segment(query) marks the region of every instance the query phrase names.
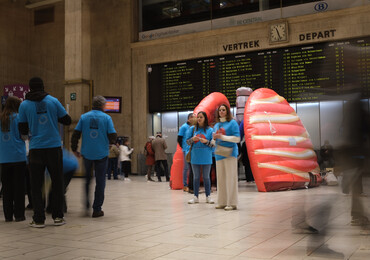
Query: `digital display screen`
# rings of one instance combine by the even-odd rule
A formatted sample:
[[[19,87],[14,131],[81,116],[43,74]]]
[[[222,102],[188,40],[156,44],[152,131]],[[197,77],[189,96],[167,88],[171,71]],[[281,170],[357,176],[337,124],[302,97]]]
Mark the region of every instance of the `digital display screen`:
[[[236,89],[243,87],[249,87],[254,90],[262,87],[271,88],[290,102],[302,102],[317,101],[324,94],[340,94],[344,89],[353,88],[360,88],[364,97],[370,97],[370,37],[298,46],[252,52],[218,56],[176,62],[148,65],[149,103],[149,111],[152,113],[156,112],[193,110],[205,96],[213,92],[221,92],[228,98],[231,106],[235,106],[236,96]]]
[[[121,113],[121,97],[109,97],[105,96],[106,100],[105,112],[110,113]]]

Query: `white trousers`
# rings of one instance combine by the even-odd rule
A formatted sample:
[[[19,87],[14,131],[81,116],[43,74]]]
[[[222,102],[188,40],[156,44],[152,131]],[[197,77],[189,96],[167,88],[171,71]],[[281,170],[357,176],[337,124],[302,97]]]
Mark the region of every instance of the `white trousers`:
[[[217,197],[218,205],[223,206],[237,206],[238,200],[238,177],[237,158],[233,157],[229,157],[218,161],[216,161],[217,183]]]

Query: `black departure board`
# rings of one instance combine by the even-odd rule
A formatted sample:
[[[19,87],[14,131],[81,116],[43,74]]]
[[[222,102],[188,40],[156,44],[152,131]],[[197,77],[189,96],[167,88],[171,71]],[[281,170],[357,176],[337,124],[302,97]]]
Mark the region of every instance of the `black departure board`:
[[[370,98],[370,37],[361,38],[276,49],[219,56],[175,62],[148,65],[149,101],[149,112],[179,111],[193,110],[205,96],[213,92],[221,92],[228,98],[231,106],[235,106],[236,96],[236,90],[240,87],[249,87],[254,90],[262,87],[271,88],[290,102],[305,102],[321,100],[323,94],[341,94],[344,89],[353,88],[361,89],[363,97]]]

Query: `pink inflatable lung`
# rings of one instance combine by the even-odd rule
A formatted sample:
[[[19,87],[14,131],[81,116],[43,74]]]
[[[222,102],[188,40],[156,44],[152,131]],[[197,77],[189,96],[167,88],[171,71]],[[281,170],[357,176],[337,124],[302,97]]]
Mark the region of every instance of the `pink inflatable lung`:
[[[247,102],[244,117],[244,128],[248,154],[253,175],[257,185],[258,191],[273,191],[302,188],[306,186],[311,187],[319,185],[321,181],[316,155],[313,149],[312,143],[307,132],[300,119],[292,108],[285,99],[270,89],[261,88],[254,91],[250,96]]]
[[[203,111],[207,114],[209,124],[213,124],[215,119],[215,112],[218,107],[222,104],[226,104],[230,107],[229,101],[225,95],[219,92],[214,92],[202,99],[202,100],[194,110],[194,114],[197,115],[198,112]]]
[[[183,180],[182,176],[184,164],[183,156],[183,152],[179,144],[177,144],[177,148],[173,158],[173,162],[171,167],[170,176],[170,187],[175,190],[177,189],[181,189],[183,188],[183,184],[182,180]]]

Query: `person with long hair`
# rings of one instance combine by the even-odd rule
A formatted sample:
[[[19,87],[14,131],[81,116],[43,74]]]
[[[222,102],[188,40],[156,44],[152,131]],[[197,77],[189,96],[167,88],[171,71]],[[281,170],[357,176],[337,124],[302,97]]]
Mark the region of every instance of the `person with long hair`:
[[[6,223],[7,222],[13,221],[13,215],[16,222],[25,221],[25,181],[26,159],[26,150],[25,143],[21,138],[18,128],[18,110],[21,103],[20,99],[14,96],[7,97],[7,99],[2,113],[0,117],[1,121],[0,142],[0,153],[1,173],[2,171],[1,179],[3,187],[3,209]]]
[[[240,136],[239,127],[236,121],[232,117],[229,106],[223,104],[218,107],[217,112],[216,123],[214,127],[213,139],[215,139],[216,143],[215,155],[216,159],[217,181],[217,199],[218,205],[215,209],[233,210],[237,210],[238,196],[238,171],[237,162],[238,150],[237,145],[240,141]]]
[[[154,152],[152,146],[152,142],[155,138],[154,136],[150,136],[148,139],[147,143],[145,144],[144,151],[146,157],[146,161],[145,162],[147,166],[147,180],[153,182],[155,181],[151,178],[151,174],[155,164]]]
[[[187,202],[190,204],[199,203],[199,195],[200,177],[201,169],[203,172],[203,178],[206,195],[206,202],[211,204],[215,203],[210,196],[211,189],[210,176],[210,171],[212,163],[212,137],[213,129],[209,126],[208,122],[208,118],[206,112],[200,111],[197,115],[197,121],[196,125],[192,126],[187,132],[187,142],[190,147],[191,145],[191,165],[193,172],[193,183],[194,197]]]

